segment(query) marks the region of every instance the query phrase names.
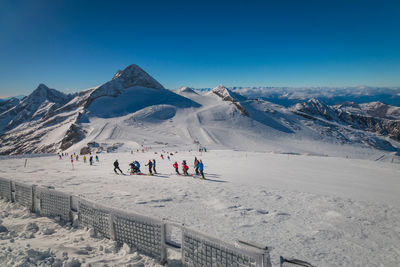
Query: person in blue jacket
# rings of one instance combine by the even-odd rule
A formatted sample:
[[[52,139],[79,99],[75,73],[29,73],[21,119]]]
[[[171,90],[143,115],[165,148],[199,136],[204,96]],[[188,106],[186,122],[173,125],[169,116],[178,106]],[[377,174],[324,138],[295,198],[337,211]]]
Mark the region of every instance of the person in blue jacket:
[[[202,179],[205,179],[203,169],[204,171],[204,166],[202,162],[202,160],[199,160],[197,167],[198,167],[199,171],[202,176]]]
[[[152,162],[153,162],[153,170],[155,174],[157,174],[156,167],[156,161],[154,158]]]
[[[137,173],[141,173],[140,168],[140,163],[137,161],[135,161],[135,164],[137,168]]]

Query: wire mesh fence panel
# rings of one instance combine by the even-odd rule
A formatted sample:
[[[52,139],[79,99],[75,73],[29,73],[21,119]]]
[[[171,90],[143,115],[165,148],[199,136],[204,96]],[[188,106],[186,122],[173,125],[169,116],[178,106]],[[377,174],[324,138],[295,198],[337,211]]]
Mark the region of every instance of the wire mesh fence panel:
[[[210,266],[226,267],[230,266],[241,267],[258,267],[269,266],[266,261],[268,257],[264,254],[269,252],[268,251],[252,248],[247,248],[237,245],[228,243],[195,231],[183,227],[182,234],[182,266]]]
[[[12,200],[12,194],[11,181],[9,179],[1,178],[0,179],[0,196],[8,200]]]
[[[16,202],[32,211],[33,209],[33,190],[31,185],[26,185],[21,183],[15,182],[15,202]]]
[[[62,220],[67,221],[71,221],[71,199],[70,201],[71,196],[62,192],[50,189],[37,187],[36,189],[37,195],[40,200],[40,214],[46,216],[52,217],[53,216],[59,216]]]
[[[111,210],[86,200],[79,199],[78,204],[78,215],[79,225],[93,228],[97,232],[107,238],[111,239],[111,227],[110,223],[111,215]]]
[[[166,262],[165,231],[165,224],[158,220],[148,217],[131,213],[119,212],[115,212],[113,215],[115,238],[117,242],[121,244],[126,243],[136,248],[140,251],[148,255],[157,259],[161,262]]]

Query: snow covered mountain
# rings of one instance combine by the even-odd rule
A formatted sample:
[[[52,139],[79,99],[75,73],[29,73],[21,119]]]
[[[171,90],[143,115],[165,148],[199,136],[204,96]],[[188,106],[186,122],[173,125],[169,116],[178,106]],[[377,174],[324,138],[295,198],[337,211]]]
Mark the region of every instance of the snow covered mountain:
[[[357,86],[359,87],[344,87],[340,88],[324,87],[303,87],[299,88],[283,87],[234,87],[229,89],[250,98],[259,98],[288,107],[307,100],[310,99],[315,98],[329,105],[334,105],[349,101],[361,104],[378,101],[385,103],[389,105],[400,106],[400,87],[395,87],[391,88],[379,87]]]
[[[53,111],[62,106],[67,102],[74,96],[70,95],[66,95],[56,90],[48,88],[45,84],[40,84],[29,96],[19,101],[14,100],[15,105],[0,114],[0,133],[12,129],[25,122],[30,121],[35,121],[50,115]]]
[[[291,108],[293,112],[301,116],[315,120],[320,119],[320,122],[324,120],[327,125],[333,122],[344,127],[348,126],[355,129],[367,131],[379,134],[383,136],[387,136],[398,142],[400,141],[400,107],[394,107],[378,102],[363,104],[359,105],[353,102],[348,102],[339,105],[329,106],[316,99],[312,99],[304,103],[298,104]]]
[[[344,103],[337,105],[327,105],[315,98],[288,108],[257,98],[246,97],[221,85],[211,90],[200,93],[188,87],[183,87],[174,92],[165,88],[137,65],[130,65],[122,71],[118,71],[110,81],[100,86],[71,95],[67,95],[41,85],[30,95],[19,101],[14,100],[8,104],[0,103],[0,154],[6,154],[69,151],[80,151],[81,148],[112,151],[116,149],[129,150],[144,146],[179,147],[193,149],[200,145],[212,148],[224,148],[263,151],[276,151],[288,153],[308,153],[324,155],[349,155],[373,158],[384,153],[399,153],[399,108],[376,102],[364,104]]]

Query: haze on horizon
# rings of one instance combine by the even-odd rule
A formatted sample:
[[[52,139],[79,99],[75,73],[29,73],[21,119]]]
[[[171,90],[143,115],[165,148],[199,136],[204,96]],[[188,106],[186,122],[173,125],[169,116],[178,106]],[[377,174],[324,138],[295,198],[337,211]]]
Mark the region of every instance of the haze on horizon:
[[[399,25],[400,3],[396,1],[250,1],[245,2],[179,1],[117,2],[79,1],[57,2],[44,0],[15,2],[7,0],[1,4],[0,19],[0,97],[28,94],[41,83],[64,92],[72,92],[99,85],[111,79],[115,72],[133,63],[137,64],[167,88],[173,89],[185,85],[197,88],[212,87],[221,84],[228,86],[330,86],[334,87],[366,85],[371,86],[400,86],[400,37],[398,33]]]

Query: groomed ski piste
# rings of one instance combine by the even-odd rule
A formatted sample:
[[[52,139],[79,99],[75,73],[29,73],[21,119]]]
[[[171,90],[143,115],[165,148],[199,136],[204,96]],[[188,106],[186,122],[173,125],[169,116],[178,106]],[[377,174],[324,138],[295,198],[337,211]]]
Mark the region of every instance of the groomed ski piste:
[[[24,158],[0,160],[0,176],[20,182],[48,186],[67,193],[78,195],[107,206],[182,223],[189,227],[227,241],[240,240],[255,242],[269,247],[273,266],[279,266],[279,256],[291,257],[307,261],[316,266],[396,266],[400,261],[400,164],[353,158],[309,155],[210,149],[201,153],[194,149],[190,151],[182,147],[169,148],[165,146],[142,152],[131,151],[98,154],[100,161],[91,166],[80,158],[72,167],[69,156],[61,160],[56,156],[27,159],[26,168]],[[1,208],[0,261],[9,266],[39,265],[44,262],[66,264],[70,266],[88,265],[129,266],[159,266],[158,262],[125,247],[118,249],[112,241],[96,237],[91,230],[74,228],[43,217],[38,217],[18,208],[13,204],[0,201]],[[179,176],[174,174],[172,163],[186,160],[192,174],[194,157],[204,161],[206,181],[194,176]],[[149,173],[146,164],[149,159],[156,159],[157,176],[128,175],[129,164],[134,160],[140,161],[142,172]],[[116,175],[113,170],[113,162],[118,159],[120,167],[127,175]],[[168,266],[178,266],[179,254],[171,256]],[[166,151],[173,153],[168,161]]]

